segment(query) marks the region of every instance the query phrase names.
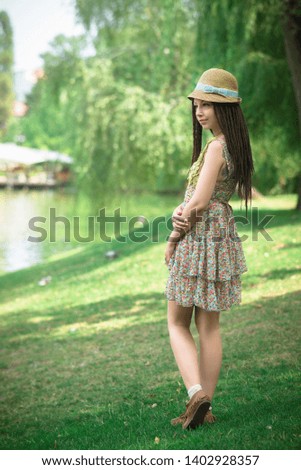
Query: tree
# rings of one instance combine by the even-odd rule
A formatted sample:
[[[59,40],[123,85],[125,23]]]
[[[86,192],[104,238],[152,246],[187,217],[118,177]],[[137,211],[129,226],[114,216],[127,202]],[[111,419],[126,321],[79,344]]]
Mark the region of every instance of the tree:
[[[299,0],[252,0],[245,2],[238,0],[110,0],[74,0],[79,17],[85,26],[96,32],[95,42],[98,56],[112,59],[113,78],[124,86],[141,85],[147,92],[159,93],[166,103],[173,98],[181,101],[195,85],[202,71],[211,67],[220,67],[230,70],[237,76],[243,101],[242,106],[249,126],[255,159],[256,172],[254,176],[254,184],[260,189],[276,192],[295,190],[295,181],[299,166],[298,108],[294,93],[281,24],[284,13],[283,2],[295,3]]]
[[[300,139],[298,127],[298,114],[300,107],[301,54],[300,49],[300,0],[251,0],[247,2],[236,0],[187,0],[194,12],[196,28],[194,55],[193,60],[196,82],[199,76],[198,63],[203,71],[213,66],[227,69],[238,78],[240,93],[243,98],[242,108],[246,116],[251,136],[255,165],[254,184],[261,190],[277,192],[297,190],[295,183],[300,166]],[[292,75],[295,76],[295,84],[292,83]],[[280,27],[284,20],[285,28]]]
[[[5,133],[8,121],[12,113],[13,103],[13,70],[12,72],[13,64],[13,33],[9,18],[5,11],[0,11],[0,91],[1,95],[0,106],[0,135]]]
[[[67,38],[61,34],[53,39],[50,45],[51,49],[42,55],[44,62],[43,68],[44,72],[43,78],[39,79],[26,98],[27,103],[29,106],[29,111],[20,124],[22,127],[22,132],[26,137],[26,145],[41,148],[46,148],[74,154],[74,144],[76,137],[76,133],[81,131],[74,126],[75,117],[73,113],[74,91],[78,94],[82,94],[81,84],[77,84],[78,77],[85,66],[80,54],[82,48],[85,42],[82,37],[72,38]]]
[[[82,50],[86,47],[86,42],[84,36],[72,37],[69,38],[63,35],[59,35],[54,38],[50,44],[50,50],[41,55],[44,62],[44,72],[49,85],[49,92],[58,104],[61,97],[61,91],[64,91],[73,80],[77,73],[77,70],[81,68],[83,63],[81,55]]]
[[[301,0],[283,0],[284,5],[283,26],[286,54],[290,71],[292,76],[292,81],[295,94],[298,112],[299,128],[300,138],[301,140]],[[296,209],[301,211],[301,171],[297,178],[297,185],[298,199]],[[300,151],[299,153],[299,159],[300,157]]]
[[[95,44],[98,57],[112,60],[114,77],[121,79],[124,84],[141,86],[150,92],[159,93],[167,102],[170,98],[178,97],[186,93],[187,81],[187,65],[191,59],[191,48],[193,44],[193,29],[189,29],[191,13],[184,0],[111,0],[74,0],[78,16],[87,29],[95,31]]]

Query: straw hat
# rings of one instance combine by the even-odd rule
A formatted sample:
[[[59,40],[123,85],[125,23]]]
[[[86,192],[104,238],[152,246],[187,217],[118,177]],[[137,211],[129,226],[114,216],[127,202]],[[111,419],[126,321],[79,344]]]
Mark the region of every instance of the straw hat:
[[[238,84],[236,78],[229,72],[225,70],[217,68],[211,68],[204,72],[201,76],[193,92],[187,97],[190,99],[197,98],[206,101],[222,103],[239,103],[243,100],[238,95]]]

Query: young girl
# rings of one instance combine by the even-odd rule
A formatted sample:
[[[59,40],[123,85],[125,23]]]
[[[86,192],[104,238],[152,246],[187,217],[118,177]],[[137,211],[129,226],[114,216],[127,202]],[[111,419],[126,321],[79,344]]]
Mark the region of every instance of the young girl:
[[[251,199],[251,179],[253,171],[253,163],[248,132],[240,104],[237,81],[232,74],[222,69],[212,68],[203,73],[195,89],[188,97],[192,102],[193,136],[193,154],[184,201],[174,212],[172,217],[174,230],[170,234],[165,253],[165,261],[168,266],[169,274],[165,292],[168,302],[168,328],[171,346],[180,372],[188,392],[189,400],[183,413],[171,421],[173,425],[182,424],[183,429],[193,429],[205,422],[215,422],[215,417],[211,411],[211,403],[218,380],[222,358],[222,348],[219,326],[220,311],[229,310],[231,306],[241,302],[241,274],[247,270],[243,249],[238,235],[232,209],[228,202],[237,187],[238,196],[244,199],[247,213],[248,203]],[[195,312],[195,320],[200,342],[200,360],[198,360],[197,348],[190,330],[193,308]],[[202,135],[202,128],[211,130],[213,135],[201,153]]]

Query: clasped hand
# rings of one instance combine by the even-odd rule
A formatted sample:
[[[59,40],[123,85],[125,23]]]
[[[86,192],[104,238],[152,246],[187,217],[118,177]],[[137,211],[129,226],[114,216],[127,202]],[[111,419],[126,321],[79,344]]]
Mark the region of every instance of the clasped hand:
[[[188,220],[185,218],[181,217],[181,215],[183,211],[182,206],[178,206],[174,211],[172,215],[172,224],[175,232],[181,233],[181,231],[187,229],[188,225]],[[165,263],[168,265],[171,258],[175,249],[176,245],[177,242],[169,241],[168,242],[166,247],[165,256]]]
[[[181,205],[175,209],[172,215],[172,224],[175,231],[181,232],[182,230],[186,230],[188,226],[188,219],[181,216],[183,211],[182,205]]]

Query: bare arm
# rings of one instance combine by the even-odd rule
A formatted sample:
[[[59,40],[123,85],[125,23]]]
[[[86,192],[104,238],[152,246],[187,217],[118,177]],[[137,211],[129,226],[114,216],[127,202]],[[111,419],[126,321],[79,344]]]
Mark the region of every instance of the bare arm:
[[[219,172],[224,162],[224,159],[222,153],[222,145],[217,141],[210,142],[210,144],[204,157],[204,163],[201,169],[195,191],[192,197],[183,209],[180,219],[188,219],[185,228],[177,230],[173,230],[169,237],[169,242],[175,243],[189,230],[193,227],[193,226],[201,217],[208,205],[215,187]]]

